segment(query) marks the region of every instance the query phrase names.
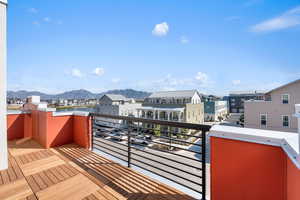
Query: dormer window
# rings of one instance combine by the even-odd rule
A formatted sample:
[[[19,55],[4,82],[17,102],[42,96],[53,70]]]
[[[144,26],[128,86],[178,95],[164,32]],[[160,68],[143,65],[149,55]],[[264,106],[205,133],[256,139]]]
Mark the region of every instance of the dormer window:
[[[283,94],[282,97],[282,104],[289,104],[289,94]]]

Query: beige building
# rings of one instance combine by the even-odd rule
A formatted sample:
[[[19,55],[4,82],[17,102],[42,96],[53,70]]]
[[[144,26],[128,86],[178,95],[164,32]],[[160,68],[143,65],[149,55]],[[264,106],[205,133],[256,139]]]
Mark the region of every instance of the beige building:
[[[182,91],[168,91],[156,92],[152,94],[144,100],[142,107],[138,109],[138,116],[143,118],[159,120],[163,120],[179,122],[183,122],[200,124],[204,122],[204,105],[201,101],[201,97],[197,90],[184,90]]]
[[[272,90],[266,93],[266,100],[262,101],[245,101],[245,127],[250,128],[256,128],[274,130],[292,132],[297,132],[298,126],[297,118],[293,115],[296,113],[295,109],[295,105],[300,103],[300,79],[287,84]]]

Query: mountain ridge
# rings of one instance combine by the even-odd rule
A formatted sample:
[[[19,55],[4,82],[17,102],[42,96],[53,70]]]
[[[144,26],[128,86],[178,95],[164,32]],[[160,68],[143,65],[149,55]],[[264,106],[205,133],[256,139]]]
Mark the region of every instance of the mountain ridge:
[[[131,89],[123,89],[109,90],[105,92],[99,93],[93,93],[87,90],[83,89],[78,89],[80,90],[72,90],[57,94],[47,94],[42,92],[36,91],[18,90],[20,91],[7,91],[7,98],[17,98],[24,99],[29,96],[40,96],[42,100],[57,99],[88,99],[99,98],[105,94],[120,94],[128,98],[138,98],[136,99],[144,98],[148,97],[151,93],[143,91],[139,91]]]

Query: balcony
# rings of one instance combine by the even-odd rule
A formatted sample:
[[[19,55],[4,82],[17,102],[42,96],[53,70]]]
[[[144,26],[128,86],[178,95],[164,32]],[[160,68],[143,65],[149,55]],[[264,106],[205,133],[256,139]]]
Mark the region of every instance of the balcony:
[[[96,137],[96,130],[100,124],[96,124],[95,115],[79,112],[58,113],[45,109],[27,112],[11,113],[7,115],[8,134],[9,168],[0,172],[0,199],[110,199],[199,199],[205,192],[205,171],[202,167],[205,162],[200,153],[205,153],[201,148],[202,134],[201,130],[203,129],[204,136],[209,127],[198,125],[117,116],[102,116],[100,117],[113,119],[118,123],[125,121],[128,126],[123,129],[126,133],[127,141],[123,142],[105,138]],[[142,127],[142,123],[156,125],[161,124],[165,126],[178,126],[182,128],[191,128],[200,130],[199,134],[193,136],[199,140],[197,151],[185,148],[181,149],[198,157],[191,157],[176,152],[182,147],[176,143],[176,138],[170,137],[171,144],[156,141],[160,136],[153,135],[153,142],[168,149],[156,149],[151,146],[145,147],[143,143],[139,143],[135,138],[134,130],[142,130],[146,134],[154,134],[153,129]],[[178,148],[175,152],[170,149],[174,147]]]
[[[36,110],[29,113],[16,113],[8,115],[9,161],[9,169],[0,172],[0,199],[148,199],[202,199],[221,200],[263,200],[267,199],[278,200],[299,200],[300,172],[299,135],[295,133],[223,126],[214,126],[209,130],[210,152],[206,152],[207,145],[205,141],[206,133],[210,127],[202,125],[119,116],[101,115],[102,119],[111,120],[128,125],[122,129],[117,128],[120,134],[105,135],[108,133],[100,130],[115,130],[106,124],[102,126],[96,123],[97,114],[76,113],[59,113]],[[164,135],[157,134],[155,127],[159,126],[170,127]],[[173,133],[174,126],[181,129],[192,129],[195,131]],[[152,127],[144,127],[143,124],[152,124]],[[151,140],[146,139],[151,136]]]

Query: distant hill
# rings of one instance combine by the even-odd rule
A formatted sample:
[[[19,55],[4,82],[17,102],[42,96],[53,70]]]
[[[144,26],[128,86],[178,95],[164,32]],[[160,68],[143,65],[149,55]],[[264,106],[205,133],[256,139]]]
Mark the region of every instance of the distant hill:
[[[149,97],[148,96],[152,93],[141,91],[137,91],[132,89],[114,90],[110,90],[106,92],[100,93],[93,93],[87,90],[82,89],[78,90],[67,91],[63,93],[53,95],[40,92],[36,91],[28,91],[24,90],[16,91],[8,91],[7,94],[7,98],[16,98],[25,99],[26,97],[35,95],[36,96],[40,96],[42,100],[55,99],[86,99],[99,98],[105,94],[119,94],[123,95],[128,98],[139,98],[137,99]]]

